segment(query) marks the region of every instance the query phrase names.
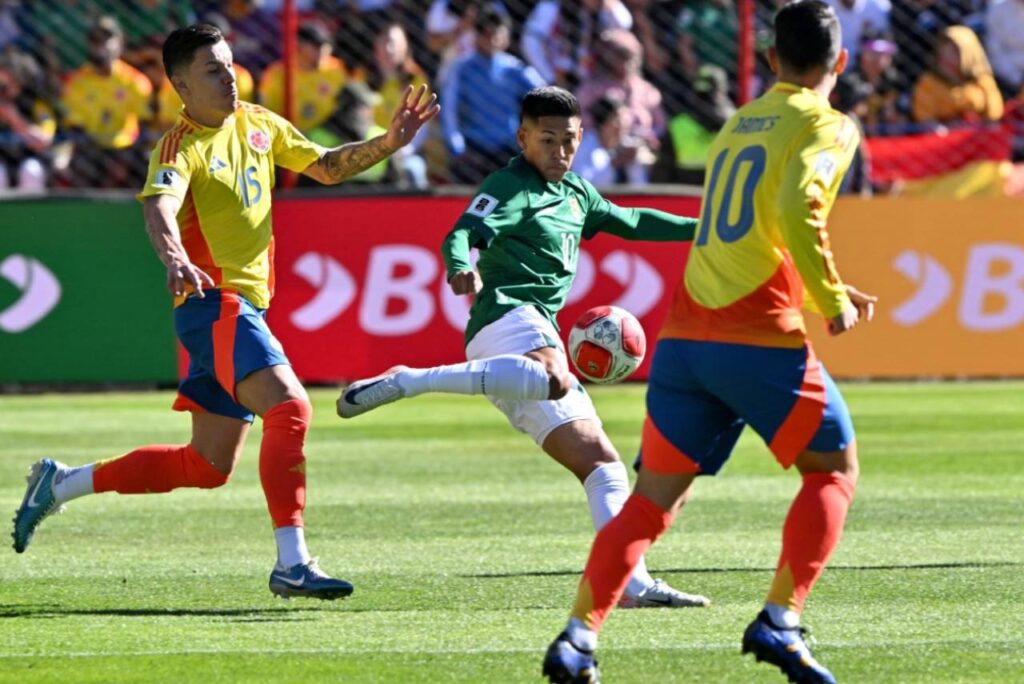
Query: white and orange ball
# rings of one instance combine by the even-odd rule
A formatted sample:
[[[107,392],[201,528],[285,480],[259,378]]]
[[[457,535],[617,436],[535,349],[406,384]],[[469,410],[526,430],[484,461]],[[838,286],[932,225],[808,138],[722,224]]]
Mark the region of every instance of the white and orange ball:
[[[579,373],[587,379],[595,383],[608,384],[624,380],[636,370],[643,361],[646,350],[646,337],[644,331],[636,317],[620,307],[606,305],[592,308],[583,313],[570,330],[568,348],[569,356]]]

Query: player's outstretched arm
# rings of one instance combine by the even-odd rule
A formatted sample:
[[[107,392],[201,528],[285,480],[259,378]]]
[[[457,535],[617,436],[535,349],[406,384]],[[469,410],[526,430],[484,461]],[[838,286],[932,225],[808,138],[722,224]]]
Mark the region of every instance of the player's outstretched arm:
[[[303,174],[325,184],[337,184],[360,173],[381,161],[412,141],[421,128],[438,114],[440,107],[436,102],[437,94],[429,94],[427,86],[423,85],[415,89],[410,84],[404,91],[402,101],[393,116],[386,133],[370,140],[346,144],[329,150],[318,160],[304,170]]]
[[[143,207],[146,231],[158,257],[167,269],[167,289],[175,296],[181,296],[189,286],[200,298],[204,297],[203,287],[212,287],[216,284],[211,277],[191,262],[181,242],[176,217],[182,201],[168,193],[146,197]]]

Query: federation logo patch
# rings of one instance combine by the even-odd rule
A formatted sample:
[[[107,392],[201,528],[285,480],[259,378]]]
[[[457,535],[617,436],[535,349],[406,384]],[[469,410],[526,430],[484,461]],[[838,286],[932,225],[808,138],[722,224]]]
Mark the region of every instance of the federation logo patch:
[[[482,218],[487,216],[493,212],[500,203],[495,197],[485,193],[480,193],[471,201],[465,213],[477,216]]]
[[[156,171],[152,183],[153,187],[165,189],[173,189],[177,184],[180,178],[179,172],[172,168],[161,168]]]
[[[257,152],[262,153],[269,151],[271,145],[269,136],[265,132],[258,128],[254,128],[248,132],[248,141],[251,148]]]

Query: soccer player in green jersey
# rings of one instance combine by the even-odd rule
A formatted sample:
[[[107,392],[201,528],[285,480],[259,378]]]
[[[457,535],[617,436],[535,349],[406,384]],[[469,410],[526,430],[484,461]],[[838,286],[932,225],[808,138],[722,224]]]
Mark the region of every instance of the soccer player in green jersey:
[[[562,309],[576,273],[580,242],[604,231],[631,240],[691,240],[696,221],[649,209],[624,209],[604,199],[590,183],[569,171],[582,136],[579,103],[571,93],[555,86],[531,90],[522,101],[518,141],[522,151],[504,168],[488,176],[442,246],[451,290],[459,295],[475,295],[465,336],[468,362],[425,369],[398,366],[377,377],[355,382],[344,390],[337,404],[339,416],[350,418],[396,400],[430,392],[486,395],[517,429],[530,435],[545,452],[573,473],[584,485],[594,524],[598,530],[618,513],[628,494],[627,471],[603,429],[590,398],[569,371],[566,354],[557,332],[556,315]],[[641,561],[634,572],[621,602],[623,607],[707,606],[707,598],[680,592],[651,577]],[[470,247],[481,249],[476,271],[470,261]]]

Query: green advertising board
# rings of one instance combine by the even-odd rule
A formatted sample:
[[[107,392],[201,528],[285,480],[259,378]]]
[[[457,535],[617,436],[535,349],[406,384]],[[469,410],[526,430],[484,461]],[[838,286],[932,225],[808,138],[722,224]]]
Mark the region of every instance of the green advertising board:
[[[176,357],[171,302],[165,286],[165,271],[152,250],[143,225],[141,205],[127,198],[97,201],[61,199],[0,201],[0,383],[170,383],[176,379]]]

